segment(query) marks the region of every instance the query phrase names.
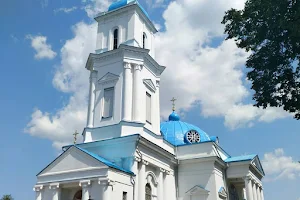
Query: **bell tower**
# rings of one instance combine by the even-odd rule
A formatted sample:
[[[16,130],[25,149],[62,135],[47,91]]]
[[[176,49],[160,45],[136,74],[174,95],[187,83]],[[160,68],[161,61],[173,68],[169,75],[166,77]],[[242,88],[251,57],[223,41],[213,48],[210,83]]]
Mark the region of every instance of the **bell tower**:
[[[90,71],[89,103],[88,108],[87,126],[84,131],[84,142],[89,142],[113,138],[135,134],[148,135],[160,135],[160,121],[159,90],[160,77],[165,68],[157,63],[154,58],[155,54],[154,49],[154,34],[157,32],[147,13],[141,6],[138,1],[126,0],[121,0],[112,4],[109,8],[107,12],[100,13],[95,19],[98,23],[97,42],[97,48],[95,53],[90,54],[85,68]]]

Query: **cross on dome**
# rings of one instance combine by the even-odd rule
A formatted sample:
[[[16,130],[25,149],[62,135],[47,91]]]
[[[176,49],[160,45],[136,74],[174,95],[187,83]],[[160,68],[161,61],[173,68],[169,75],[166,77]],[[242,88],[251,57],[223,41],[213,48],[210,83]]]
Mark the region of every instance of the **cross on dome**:
[[[172,101],[172,111],[175,111],[175,101],[178,100],[173,97],[170,101]]]
[[[77,129],[73,135],[74,135],[74,144],[76,144],[77,140],[77,136],[79,133],[77,131]]]

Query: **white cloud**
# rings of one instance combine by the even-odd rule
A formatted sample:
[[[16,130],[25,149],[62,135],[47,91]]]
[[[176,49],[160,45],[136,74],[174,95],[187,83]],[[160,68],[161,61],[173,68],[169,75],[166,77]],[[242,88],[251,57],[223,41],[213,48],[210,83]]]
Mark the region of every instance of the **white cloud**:
[[[47,44],[47,37],[45,36],[37,36],[27,35],[26,38],[31,40],[31,43],[32,49],[33,47],[36,52],[35,56],[35,59],[52,59],[57,55],[56,52],[53,51],[51,45]]]
[[[275,181],[279,179],[291,180],[293,179],[300,178],[300,163],[289,156],[286,156],[284,150],[281,148],[277,149],[275,149],[274,152],[271,152],[264,154],[264,158],[262,162],[266,175],[265,181]]]
[[[57,14],[59,12],[70,13],[78,9],[76,8],[78,7],[74,6],[70,8],[58,8],[54,10],[54,13]]]
[[[59,90],[64,92],[73,93],[67,105],[60,109],[56,113],[52,114],[36,109],[33,113],[31,119],[24,131],[32,135],[53,140],[53,146],[59,148],[64,144],[70,144],[73,139],[72,133],[73,134],[75,130],[81,131],[85,125],[87,112],[87,107],[88,79],[89,75],[87,70],[85,69],[85,65],[88,55],[95,50],[96,32],[96,24],[89,25],[82,22],[80,22],[73,27],[74,37],[65,43],[61,50],[61,56],[62,58],[60,66],[57,67],[53,81],[53,85]]]
[[[101,12],[106,11],[109,6],[114,0],[82,0],[83,3],[86,3],[86,7],[85,5],[84,9],[89,17],[92,18],[93,18],[98,14]]]
[[[168,66],[161,79],[161,107],[163,116],[167,116],[170,112],[170,100],[173,96],[178,99],[176,107],[185,111],[195,108],[195,104],[201,106],[201,114],[206,117],[224,117],[224,122],[227,127],[234,128],[253,125],[257,121],[270,121],[287,116],[275,109],[262,110],[242,102],[250,95],[244,84],[242,69],[248,54],[237,48],[233,40],[223,41],[223,27],[220,23],[224,12],[231,7],[242,8],[244,1],[236,0],[204,0],[200,1],[188,0],[179,0],[170,3],[164,14],[166,32],[158,33],[156,40],[156,58],[160,64]],[[73,27],[74,37],[66,42],[61,50],[61,64],[57,67],[53,80],[53,85],[59,90],[72,95],[68,104],[55,113],[50,114],[37,109],[32,115],[32,120],[24,130],[32,135],[47,138],[54,141],[54,146],[58,147],[64,143],[72,142],[72,134],[76,129],[80,131],[84,127],[86,120],[88,85],[88,72],[84,67],[89,53],[95,51],[97,24],[90,25],[83,23],[78,23]],[[87,5],[85,9],[90,18],[100,11],[106,10],[111,0],[86,0]],[[213,39],[219,41],[219,45],[211,45]]]

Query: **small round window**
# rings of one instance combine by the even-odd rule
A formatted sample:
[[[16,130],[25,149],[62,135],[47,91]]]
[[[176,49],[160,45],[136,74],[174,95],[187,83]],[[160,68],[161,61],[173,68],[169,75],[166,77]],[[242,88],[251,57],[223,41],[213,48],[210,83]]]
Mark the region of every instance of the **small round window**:
[[[189,143],[196,143],[200,142],[200,135],[197,131],[193,130],[190,131],[186,133],[186,138]]]

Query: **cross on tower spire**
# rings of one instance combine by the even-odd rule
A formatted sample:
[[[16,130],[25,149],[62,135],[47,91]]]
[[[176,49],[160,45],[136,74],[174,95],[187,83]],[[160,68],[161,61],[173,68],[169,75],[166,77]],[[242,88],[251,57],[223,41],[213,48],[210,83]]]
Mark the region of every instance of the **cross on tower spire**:
[[[77,136],[79,133],[77,131],[77,129],[73,135],[74,135],[74,144],[76,144],[77,140]]]
[[[173,102],[172,105],[172,111],[175,111],[175,101],[178,100],[173,97],[171,100]]]

